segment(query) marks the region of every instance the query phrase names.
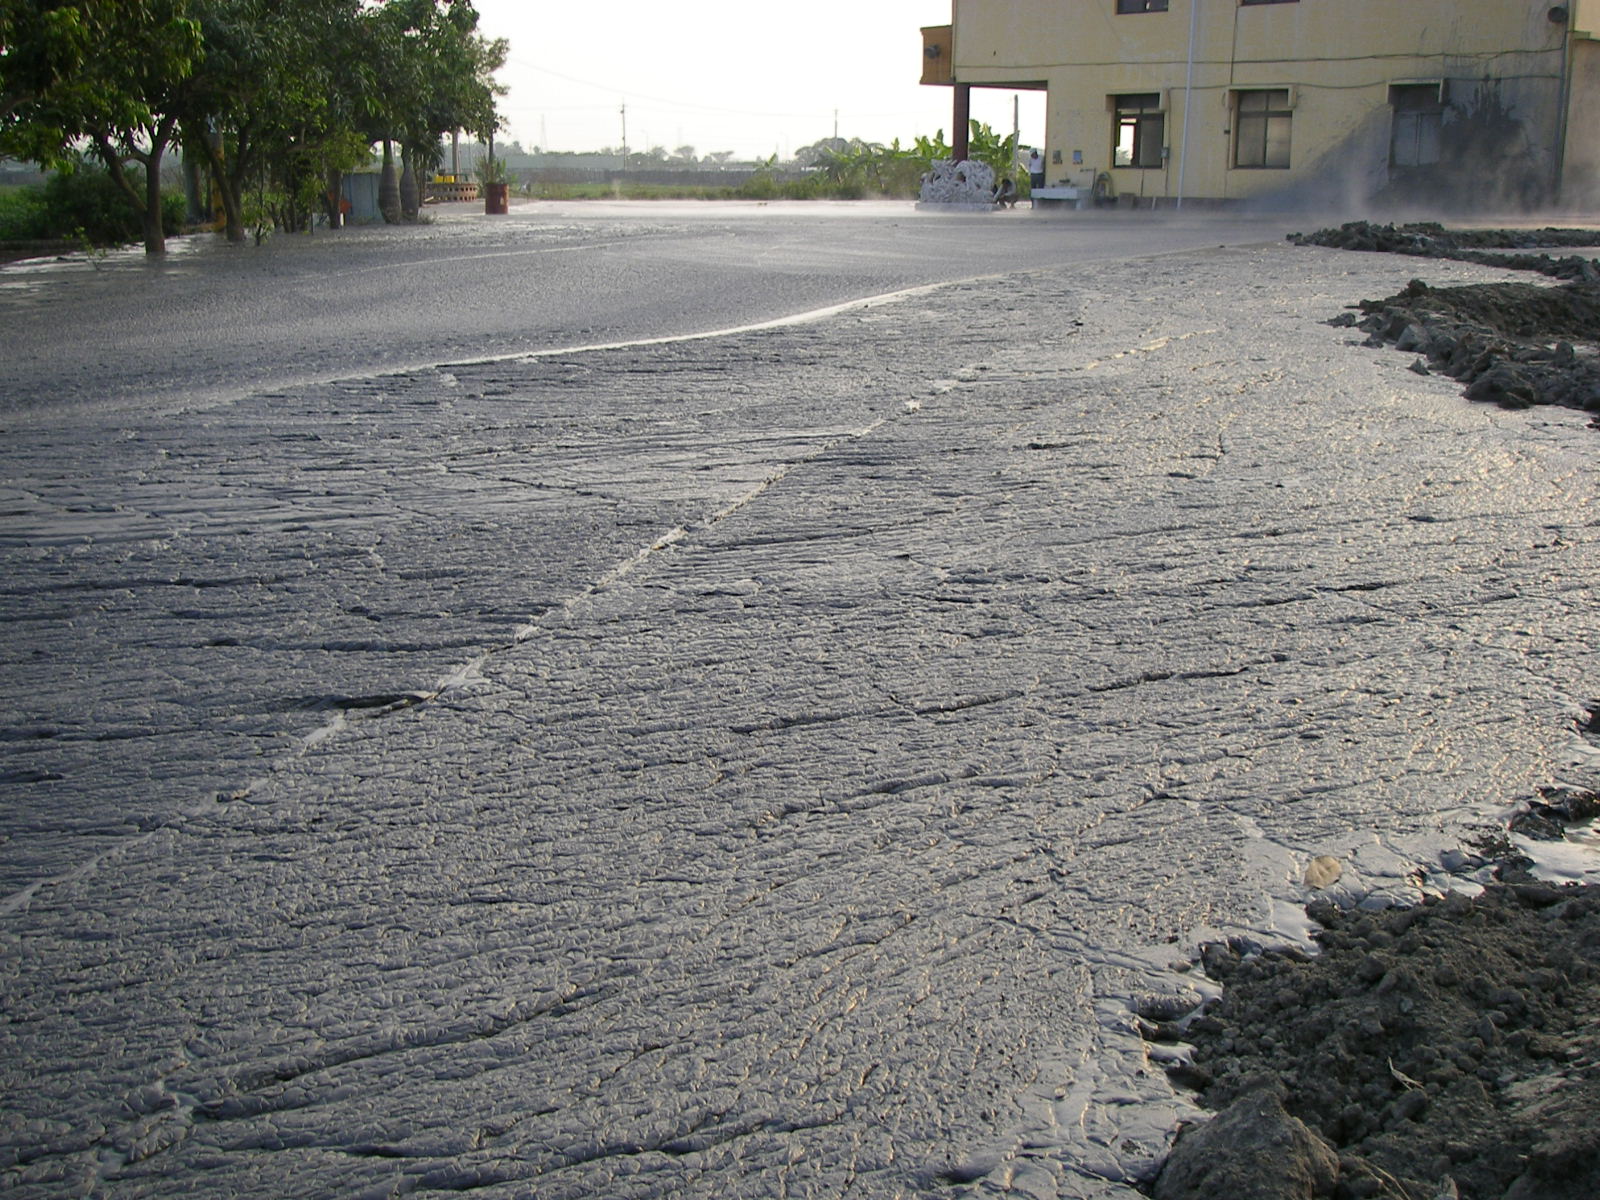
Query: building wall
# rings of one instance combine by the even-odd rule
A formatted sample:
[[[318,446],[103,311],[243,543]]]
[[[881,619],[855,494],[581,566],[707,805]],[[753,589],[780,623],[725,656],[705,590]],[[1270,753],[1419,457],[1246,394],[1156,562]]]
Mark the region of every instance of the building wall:
[[[1558,177],[1565,129],[1593,130],[1600,115],[1600,69],[1589,36],[1600,0],[1570,3],[1573,71],[1567,79],[1568,22],[1552,22],[1547,0],[1311,0],[1243,5],[1236,0],[1169,0],[1166,12],[1118,14],[1116,0],[953,0],[954,73],[957,84],[1008,86],[1048,86],[1047,180],[1088,185],[1105,172],[1119,193],[1163,204],[1183,199],[1234,201],[1272,196],[1331,202],[1387,197],[1398,202],[1477,199],[1487,207],[1549,200]],[[1289,166],[1240,166],[1235,148],[1240,127],[1261,131],[1260,118],[1241,126],[1235,109],[1242,91],[1278,88],[1288,93]],[[1399,167],[1392,162],[1393,87],[1443,83],[1442,98],[1424,136],[1440,160]],[[1116,123],[1113,96],[1158,93],[1165,145],[1152,166],[1114,166]],[[1567,155],[1571,187],[1600,181],[1600,147]],[[1573,121],[1562,120],[1567,99]]]
[[[1600,42],[1591,38],[1576,38],[1573,44],[1572,83],[1561,200],[1568,205],[1590,209],[1600,209]]]

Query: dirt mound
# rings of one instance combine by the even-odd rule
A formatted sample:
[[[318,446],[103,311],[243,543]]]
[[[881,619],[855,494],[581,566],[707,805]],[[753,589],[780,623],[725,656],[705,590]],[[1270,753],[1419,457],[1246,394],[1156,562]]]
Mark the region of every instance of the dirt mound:
[[[1291,234],[1288,239],[1299,245],[1314,245],[1340,249],[1394,253],[1441,258],[1460,258],[1491,250],[1520,250],[1600,246],[1600,232],[1584,229],[1545,228],[1536,230],[1507,229],[1451,230],[1440,224],[1423,222],[1403,225],[1378,225],[1363,221],[1347,223],[1336,229],[1326,229],[1310,234]]]
[[[1398,299],[1409,310],[1437,325],[1448,322],[1476,326],[1525,342],[1543,342],[1555,339],[1591,340],[1600,334],[1600,289],[1584,286],[1547,287],[1533,284],[1503,283],[1433,289],[1424,284],[1414,284],[1391,301],[1363,302],[1363,311],[1386,312]]]
[[[1418,355],[1411,368],[1419,373],[1441,373],[1467,384],[1467,398],[1518,409],[1546,403],[1600,413],[1600,285],[1572,284],[1549,287],[1513,283],[1470,285],[1436,289],[1414,279],[1403,292],[1382,300],[1364,300],[1357,306],[1365,317],[1344,313],[1330,324],[1358,327],[1368,333],[1367,346],[1389,345]]]
[[[1227,985],[1222,1002],[1179,1026],[1154,1026],[1149,1035],[1185,1039],[1195,1046],[1194,1066],[1183,1071],[1184,1082],[1200,1086],[1205,1105],[1232,1113],[1231,1195],[1491,1200],[1589,1200],[1600,1195],[1600,1129],[1591,1118],[1600,1102],[1600,888],[1524,883],[1495,885],[1475,899],[1457,893],[1410,908],[1370,914],[1314,904],[1322,952],[1314,957],[1290,950],[1264,951],[1235,942],[1206,946],[1201,959],[1207,974]],[[1284,1178],[1286,1148],[1303,1141],[1282,1132],[1289,1117],[1315,1134],[1308,1162],[1316,1163],[1318,1139],[1338,1156],[1334,1181],[1307,1168],[1296,1175],[1323,1179],[1308,1190],[1249,1191],[1241,1170],[1252,1156],[1265,1179]],[[1184,1188],[1196,1169],[1176,1151],[1154,1193],[1163,1200],[1188,1200],[1208,1192]],[[1252,1141],[1278,1147],[1270,1156],[1247,1151]]]
[[[1569,281],[1558,286],[1506,283],[1434,288],[1414,279],[1403,292],[1382,300],[1363,300],[1356,307],[1365,316],[1343,313],[1330,323],[1358,327],[1368,333],[1367,346],[1391,345],[1419,355],[1411,368],[1423,374],[1438,372],[1467,384],[1467,397],[1511,407],[1552,404],[1600,413],[1600,261],[1571,256],[1555,260],[1546,255],[1492,253],[1482,248],[1491,245],[1519,247],[1592,245],[1600,240],[1600,231],[1559,229],[1450,231],[1436,225],[1374,226],[1361,221],[1311,235],[1292,235],[1296,243],[1469,261],[1510,270],[1527,270]]]

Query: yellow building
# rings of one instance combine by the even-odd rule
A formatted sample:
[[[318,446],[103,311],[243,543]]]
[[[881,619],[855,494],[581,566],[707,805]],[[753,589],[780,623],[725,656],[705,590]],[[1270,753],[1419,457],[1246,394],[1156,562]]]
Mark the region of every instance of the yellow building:
[[[1122,202],[1167,206],[1270,198],[1329,204],[1372,201],[1525,207],[1554,201],[1583,206],[1600,195],[1600,0],[1211,0],[953,0],[952,26],[924,29],[924,82],[953,86],[958,137],[964,132],[971,87],[1047,90],[1046,182],[1117,193]]]

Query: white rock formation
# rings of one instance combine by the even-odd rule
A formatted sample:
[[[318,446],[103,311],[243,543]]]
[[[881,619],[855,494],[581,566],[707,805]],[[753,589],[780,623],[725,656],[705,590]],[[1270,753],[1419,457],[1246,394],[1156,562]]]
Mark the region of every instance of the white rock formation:
[[[971,206],[987,208],[992,205],[995,180],[993,169],[984,163],[970,160],[939,160],[934,163],[931,171],[924,177],[919,198],[919,203]]]

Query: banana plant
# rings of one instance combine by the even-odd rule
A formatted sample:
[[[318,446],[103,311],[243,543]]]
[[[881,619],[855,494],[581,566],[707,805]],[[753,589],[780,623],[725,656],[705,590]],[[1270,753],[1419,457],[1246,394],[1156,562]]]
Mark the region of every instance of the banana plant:
[[[997,180],[1008,177],[1014,177],[1017,172],[1017,160],[1018,138],[1016,132],[1002,137],[984,123],[974,120],[970,124],[969,153],[967,158],[987,164],[994,172]]]

